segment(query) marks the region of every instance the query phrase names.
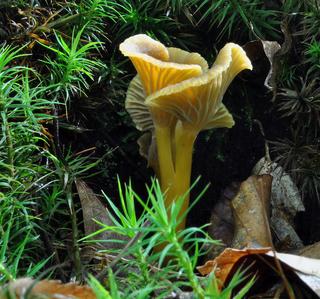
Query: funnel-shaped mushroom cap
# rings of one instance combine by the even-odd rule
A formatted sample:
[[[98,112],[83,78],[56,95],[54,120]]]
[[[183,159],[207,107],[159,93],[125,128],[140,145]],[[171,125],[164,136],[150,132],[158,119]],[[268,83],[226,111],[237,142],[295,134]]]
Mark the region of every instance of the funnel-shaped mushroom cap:
[[[215,117],[212,117],[202,129],[203,130],[215,128],[229,128],[233,127],[235,123],[232,116],[227,109],[224,104],[221,103],[214,116]]]
[[[133,63],[141,79],[146,95],[148,95],[164,87],[181,82],[185,80],[199,75],[202,73],[202,69],[206,69],[206,62],[198,53],[191,53],[175,48],[167,48],[162,44],[143,34],[139,34],[126,39],[120,46],[120,50],[124,55],[129,57]]]
[[[156,118],[157,123],[161,122],[167,124],[170,122],[174,121],[175,117],[171,114],[169,114],[163,110],[155,109],[152,110],[153,118],[150,113],[149,107],[145,105],[146,94],[139,75],[137,75],[130,83],[127,93],[126,102],[126,109],[130,114],[137,128],[143,131],[153,129],[153,119]],[[186,75],[182,76],[181,69],[176,70],[173,65],[177,68],[180,66],[190,66],[198,68],[200,67],[201,71],[207,71],[208,67],[207,62],[197,53],[192,53],[176,48],[168,48],[167,52],[169,56],[170,63],[170,67],[163,62],[157,62],[157,64],[162,63],[162,67],[158,69],[159,73],[154,73],[154,78],[148,78],[146,77],[153,74],[145,74],[145,80],[152,80],[156,81],[162,77],[166,79],[159,82],[158,87],[167,85],[164,84],[173,84],[180,80],[182,80],[190,74],[189,68]],[[173,83],[168,76],[167,76],[170,71],[173,77],[176,73]],[[156,69],[155,67],[150,64],[150,67]],[[145,85],[151,86],[149,82]],[[160,56],[160,51],[158,51],[158,56]],[[156,46],[160,43],[156,42]],[[148,64],[144,62],[146,66]]]
[[[174,85],[170,85],[155,92],[147,97],[146,104],[152,108],[162,109],[168,113],[174,115],[186,125],[190,125],[194,129],[199,130],[217,127],[229,127],[233,125],[233,119],[225,107],[221,105],[222,98],[227,88],[236,75],[244,69],[252,69],[252,65],[245,52],[241,47],[233,43],[229,43],[220,51],[215,63],[209,71],[200,76],[189,79]]]
[[[206,60],[199,54],[195,52],[188,52],[178,48],[172,47],[168,47],[170,48],[167,48],[169,55],[169,60],[170,62],[182,65],[197,65],[201,67],[202,71],[202,72],[206,72],[208,69],[208,65]]]
[[[177,120],[175,116],[163,110],[155,108],[156,109],[151,109],[145,104],[146,96],[139,75],[136,75],[132,80],[129,85],[126,98],[125,105],[126,109],[129,113],[138,130],[143,131],[154,130],[154,123],[161,126],[169,126],[173,124]]]
[[[126,97],[125,106],[126,109],[129,113],[137,129],[141,131],[145,131],[152,130],[154,127],[153,121],[148,107],[145,103],[146,96],[140,79],[138,74],[132,80],[129,85]]]
[[[146,96],[169,85],[175,84],[199,75],[208,70],[207,62],[197,53],[192,53],[176,48],[167,48],[159,42],[143,34],[139,34],[125,40],[120,46],[120,51],[131,59],[138,73],[139,78],[134,78],[130,84],[127,94],[126,107],[139,130],[148,130],[154,121],[158,125],[165,126],[172,125],[175,121],[175,116],[161,109],[154,107],[149,107],[145,106],[145,102]]]

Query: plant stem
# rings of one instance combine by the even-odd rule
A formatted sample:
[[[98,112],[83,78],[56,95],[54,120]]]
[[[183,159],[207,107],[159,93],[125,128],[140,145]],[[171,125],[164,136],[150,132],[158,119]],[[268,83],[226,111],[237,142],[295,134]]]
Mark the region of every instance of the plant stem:
[[[150,283],[150,277],[149,266],[148,262],[147,262],[143,252],[143,248],[141,244],[141,239],[136,243],[139,245],[139,249],[137,251],[137,260],[139,261],[139,265],[140,271],[146,285],[149,283]]]
[[[14,171],[14,153],[13,146],[12,142],[11,137],[10,127],[5,115],[3,113],[2,117],[5,129],[5,134],[7,149],[7,157],[8,161],[7,162],[10,168],[10,176],[13,178],[15,174]]]
[[[59,27],[63,25],[73,23],[82,16],[78,12],[78,14],[70,15],[71,16],[62,17],[58,19],[47,24],[41,25],[34,29],[33,33],[44,32],[51,32],[51,30],[57,27]]]
[[[14,280],[14,278],[10,272],[11,271],[8,271],[6,267],[1,263],[0,264],[0,273],[5,276],[5,278],[9,280],[10,281]]]
[[[73,255],[75,268],[75,272],[77,281],[80,281],[81,277],[82,270],[80,254],[79,245],[78,246],[79,233],[78,229],[77,224],[76,214],[73,200],[72,191],[72,183],[74,182],[68,182],[66,189],[66,194],[69,207],[72,224],[72,235],[73,251]]]
[[[194,272],[191,261],[190,260],[188,254],[182,247],[179,240],[177,238],[175,233],[174,237],[168,238],[168,240],[171,239],[170,242],[173,246],[177,254],[178,255],[176,255],[180,265],[184,270],[189,281],[190,282],[194,292],[197,296],[197,298],[201,299],[205,298],[203,289],[202,289],[200,284]]]
[[[181,196],[185,196],[183,204],[179,214],[179,219],[181,219],[181,222],[178,227],[178,230],[184,229],[186,221],[185,214],[188,208],[189,204],[189,197],[190,181],[192,165],[192,155],[194,142],[197,136],[197,132],[184,127],[182,123],[178,123],[176,129],[175,135],[176,141],[176,162],[175,185],[175,198]]]

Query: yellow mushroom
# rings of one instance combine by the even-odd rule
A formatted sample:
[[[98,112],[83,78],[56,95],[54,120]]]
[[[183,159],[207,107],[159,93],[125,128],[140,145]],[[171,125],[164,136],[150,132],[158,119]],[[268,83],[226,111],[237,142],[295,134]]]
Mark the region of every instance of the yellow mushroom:
[[[127,95],[126,106],[138,128],[142,130],[154,130],[156,137],[160,177],[161,184],[163,191],[167,191],[166,200],[168,206],[179,196],[187,194],[190,186],[190,181],[193,145],[198,133],[202,130],[223,127],[231,128],[234,124],[232,116],[222,102],[223,95],[231,82],[238,73],[245,69],[252,69],[251,63],[243,49],[238,45],[231,43],[226,44],[219,53],[213,66],[209,69],[205,60],[198,53],[191,53],[175,48],[169,48],[145,35],[140,34],[129,38],[120,45],[121,52],[130,58],[139,74],[130,83]],[[181,211],[181,215],[185,212],[189,204],[188,195]],[[182,221],[179,229],[184,228],[186,221]]]
[[[174,183],[176,196],[184,194],[188,191],[190,184],[193,145],[197,135],[201,130],[220,127],[231,128],[234,124],[232,116],[221,102],[226,89],[237,74],[244,69],[253,69],[250,61],[241,47],[233,43],[229,43],[220,51],[214,64],[211,69],[199,76],[188,79],[176,84],[169,85],[153,93],[147,97],[145,104],[150,107],[161,109],[175,116],[178,119],[175,131],[175,147],[177,154],[175,164],[175,174]],[[189,204],[188,196],[185,200],[182,213],[184,213]],[[184,227],[184,222],[181,226]]]
[[[197,131],[216,127],[216,123],[217,111],[219,117],[224,114],[225,124],[221,123],[221,118],[219,123],[224,127],[229,127],[233,125],[232,116],[228,114],[226,108],[221,106],[223,96],[227,88],[236,75],[244,69],[252,69],[251,63],[244,51],[240,46],[232,43],[227,43],[219,53],[215,62],[211,69],[201,75],[183,81],[179,83],[174,83],[163,88],[149,95],[146,100],[146,105],[152,109],[159,108],[175,116],[191,129]]]
[[[206,61],[197,53],[191,53],[175,48],[167,48],[159,42],[154,40],[148,36],[143,34],[138,34],[125,40],[119,47],[122,54],[129,57],[134,65],[141,79],[146,95],[149,95],[158,90],[169,85],[181,82],[185,80],[199,75],[208,68]]]
[[[173,182],[174,172],[173,149],[171,145],[171,141],[174,130],[176,119],[174,115],[156,107],[150,107],[143,110],[145,97],[171,84],[178,83],[193,77],[198,76],[208,69],[207,62],[197,53],[190,53],[180,49],[174,48],[167,48],[162,44],[143,34],[139,34],[126,39],[120,46],[120,50],[124,55],[129,57],[137,70],[139,77],[135,77],[129,86],[126,105],[138,128],[143,129],[150,126],[150,119],[153,123],[157,142],[158,156],[160,167],[160,180],[163,190],[169,190]],[[145,117],[145,111],[150,113],[151,118]],[[143,95],[141,85],[145,95]]]

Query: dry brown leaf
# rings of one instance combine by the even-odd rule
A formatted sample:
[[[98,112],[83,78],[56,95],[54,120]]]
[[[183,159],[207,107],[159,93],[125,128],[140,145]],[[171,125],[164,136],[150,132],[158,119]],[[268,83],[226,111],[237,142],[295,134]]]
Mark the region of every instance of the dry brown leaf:
[[[241,183],[234,183],[225,190],[221,198],[215,206],[211,214],[210,225],[208,232],[211,237],[222,241],[223,246],[213,246],[208,249],[207,259],[211,259],[217,256],[227,247],[239,248],[239,249],[256,244],[266,247],[272,246],[269,229],[268,221],[270,193],[271,183],[272,177],[268,175],[262,176],[254,176],[250,177],[245,181]]]
[[[298,250],[297,254],[301,256],[317,259],[320,259],[320,242],[318,242],[311,245],[307,246],[304,247],[299,250]]]
[[[83,180],[77,178],[76,182],[76,186],[81,203],[83,213],[83,217],[84,225],[85,235],[89,235],[102,228],[101,226],[94,221],[94,219],[100,222],[111,226],[113,225],[112,220],[108,216],[108,212],[106,208],[99,199],[93,191]],[[102,233],[96,238],[103,238],[104,233]]]
[[[203,266],[197,267],[198,271],[203,275],[207,275],[214,271],[215,273],[215,277],[221,282],[221,287],[227,283],[230,276],[244,264],[245,260],[254,261],[252,268],[246,274],[256,275],[256,276],[260,282],[260,286],[268,284],[272,280],[271,277],[277,277],[280,282],[281,279],[278,273],[273,251],[268,248],[261,248],[257,249],[253,248],[248,248],[241,250],[226,248],[218,257],[213,260],[207,261]],[[291,277],[289,282],[291,285],[297,284],[296,289],[300,290],[304,289],[306,293],[311,294],[311,297],[306,296],[301,298],[314,298],[315,294],[320,295],[320,260],[303,257],[296,255],[275,252],[276,256],[281,263],[287,277]],[[265,291],[270,287],[269,286],[263,291]],[[274,282],[275,286],[277,283],[275,280]]]
[[[262,157],[253,168],[252,173],[257,175],[266,174],[270,174],[273,178],[271,196],[271,217],[270,224],[275,237],[275,247],[286,251],[300,248],[304,245],[294,230],[293,220],[297,212],[304,211],[304,206],[298,189],[290,177],[281,166],[274,162],[270,161],[267,157]]]
[[[277,67],[276,54],[280,51],[281,47],[277,41],[254,40],[249,42],[244,45],[244,48],[248,56],[252,62],[254,67],[253,69],[258,77],[267,75],[265,78],[264,85],[272,91],[276,91],[276,84],[275,80]]]
[[[270,221],[274,237],[274,241],[275,245],[278,251],[289,251],[293,249],[302,248],[303,244],[293,227],[292,221],[288,215],[284,213],[282,209],[272,208],[272,215]]]
[[[270,251],[270,248],[247,248],[242,250],[230,248],[226,248],[220,255],[213,260],[208,261],[203,265],[196,268],[202,275],[207,275],[214,271],[215,271],[215,277],[223,284],[226,280],[230,272],[234,266],[237,262],[239,260],[243,257],[253,254],[260,254],[265,253]]]
[[[103,227],[97,223],[93,220],[96,220],[108,226],[114,226],[108,210],[103,204],[90,187],[81,179],[76,179],[76,185],[82,207],[85,235],[90,235]],[[97,240],[102,240],[99,243],[101,249],[114,249],[123,248],[126,244],[129,239],[124,237],[123,235],[117,234],[109,230],[106,230],[94,236],[92,239]],[[85,262],[89,262],[95,254],[96,251],[92,246],[82,250],[83,254],[82,257],[85,261]],[[107,242],[111,240],[118,240],[124,242]]]
[[[264,157],[259,160],[252,170],[252,174],[259,175],[264,174],[268,174],[272,175],[273,179],[272,186],[272,205],[279,207],[283,206],[286,212],[293,218],[297,212],[305,211],[302,201],[298,188],[292,180],[288,173],[286,173],[282,167],[276,163],[268,160],[268,159]]]
[[[272,177],[269,175],[262,175],[258,176],[251,176],[245,181],[241,183],[239,191],[235,197],[231,202],[231,206],[233,210],[235,225],[235,232],[231,247],[240,249],[246,247],[252,246],[252,244],[258,244],[263,247],[272,247],[271,233],[270,232],[268,217]]]
[[[268,59],[270,64],[270,69],[268,74],[265,80],[264,84],[269,90],[274,91],[276,88],[276,80],[275,82],[276,77],[275,56],[277,52],[281,49],[281,46],[275,41],[267,41],[261,40],[262,45],[264,50],[264,52]]]
[[[22,278],[12,282],[0,289],[0,299],[5,299],[22,298],[27,292],[32,295],[37,296],[43,296],[40,298],[53,299],[61,298],[68,299],[96,299],[95,295],[91,288],[85,285],[80,285],[73,283],[63,284],[59,281],[53,280],[43,280],[38,282],[30,278]],[[14,297],[8,296],[8,293]]]
[[[320,297],[320,260],[291,254],[281,253],[276,252],[276,257],[283,263],[290,267],[301,280],[312,290]],[[265,254],[269,256],[274,257],[274,253],[271,251]]]

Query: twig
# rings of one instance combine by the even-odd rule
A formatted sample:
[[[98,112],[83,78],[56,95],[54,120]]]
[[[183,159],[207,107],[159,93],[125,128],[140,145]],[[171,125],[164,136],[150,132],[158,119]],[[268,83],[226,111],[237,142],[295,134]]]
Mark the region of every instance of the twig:
[[[79,237],[79,233],[77,225],[77,221],[75,209],[72,194],[72,187],[73,181],[69,181],[66,187],[66,191],[67,199],[70,211],[70,213],[72,224],[72,234],[73,252],[73,256],[75,268],[75,275],[78,282],[81,278],[82,274],[82,267],[80,253],[78,242]]]
[[[263,128],[262,124],[259,120],[255,119],[252,121],[257,124],[260,130],[262,136],[263,136],[265,144],[265,156],[267,161],[270,162],[271,162],[270,152],[268,142],[265,137],[264,129]]]
[[[277,257],[274,244],[273,243],[272,236],[269,224],[268,226],[267,233],[268,233],[269,239],[272,245],[271,250],[273,253],[274,257],[274,261],[277,269],[278,269],[278,273],[281,278],[283,282],[288,295],[290,299],[294,299],[296,298],[293,290],[283,270],[283,268],[278,258]],[[265,219],[266,223],[270,224],[269,223],[269,220],[266,214],[266,210],[265,208],[263,215],[263,216]]]

